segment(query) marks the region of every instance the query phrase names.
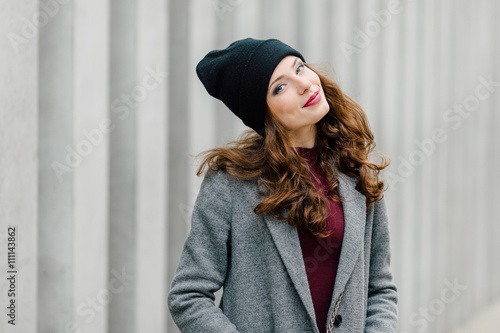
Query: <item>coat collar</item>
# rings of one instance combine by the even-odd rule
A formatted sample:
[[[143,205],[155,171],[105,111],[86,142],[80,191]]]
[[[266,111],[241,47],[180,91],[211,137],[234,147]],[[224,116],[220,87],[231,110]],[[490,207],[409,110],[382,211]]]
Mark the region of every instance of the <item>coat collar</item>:
[[[338,270],[332,297],[332,303],[336,300],[345,286],[354,268],[355,264],[358,259],[359,252],[363,245],[366,208],[365,196],[355,189],[356,183],[355,179],[349,177],[343,174],[338,174],[339,185],[338,190],[339,194],[344,200],[342,204],[344,216],[344,232],[343,241]],[[263,217],[267,223],[269,229],[276,246],[291,279],[311,319],[315,319],[314,309],[310,292],[299,240],[297,229],[283,221],[266,214]]]

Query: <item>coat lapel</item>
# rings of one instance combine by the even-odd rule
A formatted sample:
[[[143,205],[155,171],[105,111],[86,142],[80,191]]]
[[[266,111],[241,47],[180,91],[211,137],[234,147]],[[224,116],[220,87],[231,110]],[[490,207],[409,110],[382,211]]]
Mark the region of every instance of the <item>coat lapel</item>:
[[[342,203],[344,215],[344,232],[342,248],[332,301],[336,300],[345,286],[352,272],[363,244],[366,209],[365,197],[355,189],[356,181],[340,173],[338,178],[339,182],[338,193],[345,199]],[[311,319],[315,319],[314,309],[310,292],[299,240],[297,229],[285,222],[268,215],[263,216],[267,224],[273,240],[276,246],[291,279]]]
[[[339,174],[338,178],[339,182],[338,193],[344,199],[342,205],[344,216],[344,232],[342,248],[338,268],[333,295],[332,302],[335,302],[344,288],[351,275],[359,256],[360,251],[364,244],[364,240],[366,216],[366,197],[355,189],[356,184],[355,180],[343,174]]]
[[[315,316],[314,309],[310,292],[299,240],[297,229],[284,221],[275,218],[269,215],[264,215],[264,219],[265,219],[273,240],[276,246],[293,284],[311,319],[315,321]]]

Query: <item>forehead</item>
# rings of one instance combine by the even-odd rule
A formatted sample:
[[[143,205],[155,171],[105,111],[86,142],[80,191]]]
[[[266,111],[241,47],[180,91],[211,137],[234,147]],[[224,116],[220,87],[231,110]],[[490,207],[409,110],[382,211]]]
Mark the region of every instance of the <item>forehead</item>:
[[[293,65],[296,60],[301,60],[297,57],[292,55],[289,55],[282,59],[276,67],[273,72],[271,79],[272,80],[287,72],[291,69]]]

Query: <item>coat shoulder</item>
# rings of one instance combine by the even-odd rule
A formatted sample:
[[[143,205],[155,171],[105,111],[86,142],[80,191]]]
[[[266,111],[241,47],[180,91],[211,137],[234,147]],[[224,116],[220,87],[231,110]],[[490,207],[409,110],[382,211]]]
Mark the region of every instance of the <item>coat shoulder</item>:
[[[257,180],[248,180],[240,179],[236,177],[229,175],[226,171],[222,170],[218,170],[214,171],[210,170],[204,175],[203,186],[210,186],[218,188],[223,188],[227,189],[232,188],[242,187],[253,188],[255,191],[257,187]]]

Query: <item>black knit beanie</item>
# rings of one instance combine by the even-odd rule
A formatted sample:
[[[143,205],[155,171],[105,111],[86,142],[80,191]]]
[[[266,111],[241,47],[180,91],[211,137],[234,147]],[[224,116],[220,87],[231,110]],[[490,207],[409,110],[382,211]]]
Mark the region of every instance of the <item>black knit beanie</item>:
[[[210,95],[220,100],[237,116],[248,126],[261,135],[264,135],[264,124],[266,105],[266,98],[269,81],[274,70],[281,60],[289,55],[294,55],[305,61],[302,55],[296,50],[276,39],[260,40],[248,38],[234,42],[225,49],[211,51],[199,62],[196,68],[197,75]]]

